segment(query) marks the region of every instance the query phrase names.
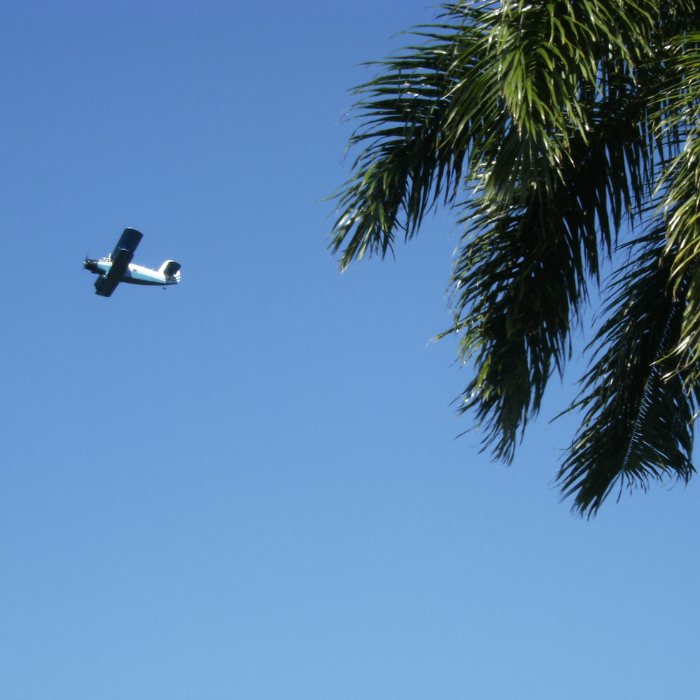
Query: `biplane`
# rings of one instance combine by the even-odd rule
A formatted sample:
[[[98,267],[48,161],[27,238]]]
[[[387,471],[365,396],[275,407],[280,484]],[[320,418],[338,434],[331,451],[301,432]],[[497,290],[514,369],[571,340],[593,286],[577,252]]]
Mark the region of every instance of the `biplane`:
[[[83,264],[85,269],[99,275],[95,283],[96,294],[105,297],[109,297],[120,282],[142,285],[152,285],[165,287],[180,283],[180,264],[172,260],[166,260],[158,271],[131,263],[135,252],[144,234],[132,228],[126,228],[113,251],[109,257],[103,257],[98,260],[86,258]]]

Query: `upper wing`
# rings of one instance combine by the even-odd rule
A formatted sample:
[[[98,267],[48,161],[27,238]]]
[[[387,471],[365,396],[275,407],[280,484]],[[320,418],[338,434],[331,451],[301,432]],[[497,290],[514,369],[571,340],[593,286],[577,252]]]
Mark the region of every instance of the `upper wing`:
[[[126,271],[143,236],[139,231],[131,228],[126,228],[123,232],[114,250],[110,256],[112,264],[108,272],[103,276],[99,276],[95,283],[96,294],[107,297],[111,295]]]
[[[95,283],[96,294],[106,297],[110,297],[119,282],[119,279],[99,276]]]
[[[129,264],[133,258],[133,252],[126,249],[120,249],[113,254],[111,267],[105,275],[106,279],[114,279],[117,284],[123,276]]]
[[[120,251],[126,251],[130,253],[132,257],[142,238],[143,234],[136,230],[131,228],[125,228],[125,229],[110,257],[112,261],[115,261]]]
[[[124,273],[133,257],[133,252],[123,248],[118,250],[112,260],[112,265],[105,275],[99,277],[95,283],[96,290],[96,294],[103,296],[109,297],[123,277]]]
[[[136,230],[131,228],[126,228],[123,233],[110,257],[112,265],[108,272],[102,277],[95,282],[96,294],[107,297],[111,295],[126,271],[130,262],[133,258],[134,252],[139,244],[143,234]]]

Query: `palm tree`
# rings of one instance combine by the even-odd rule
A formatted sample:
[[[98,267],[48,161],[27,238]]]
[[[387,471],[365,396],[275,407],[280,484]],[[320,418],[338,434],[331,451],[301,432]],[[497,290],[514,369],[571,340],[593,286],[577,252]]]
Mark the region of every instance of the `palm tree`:
[[[359,150],[350,179],[336,194],[340,212],[329,244],[343,269],[353,260],[392,251],[398,237],[413,238],[427,212],[438,204],[456,209],[462,231],[450,284],[454,323],[442,336],[459,333],[459,356],[474,372],[459,399],[459,412],[472,411],[495,458],[509,462],[527,420],[538,414],[548,381],[571,357],[571,335],[607,262],[616,269],[607,284],[603,323],[589,346],[591,361],[572,409],[580,410],[582,422],[557,475],[564,496],[572,496],[574,511],[591,516],[615,487],[647,487],[651,481],[672,477],[686,481],[692,476],[693,427],[700,400],[700,271],[697,264],[700,247],[700,3],[687,0],[504,0],[497,2],[455,2],[443,6],[437,22],[412,30],[417,43],[379,63],[378,77],[356,89],[358,126],[349,144]]]

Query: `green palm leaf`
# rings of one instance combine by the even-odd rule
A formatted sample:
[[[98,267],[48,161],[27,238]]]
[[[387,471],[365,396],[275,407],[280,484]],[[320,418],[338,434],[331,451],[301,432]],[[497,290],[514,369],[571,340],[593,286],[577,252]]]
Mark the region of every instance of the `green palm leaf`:
[[[670,474],[687,481],[694,471],[691,459],[696,398],[684,385],[684,376],[668,353],[681,339],[687,287],[674,299],[668,287],[675,260],[665,255],[665,228],[662,221],[648,236],[634,243],[645,247],[640,255],[620,271],[613,286],[608,318],[592,342],[598,349],[599,358],[584,378],[585,394],[573,407],[585,410],[582,426],[560,471],[559,478],[565,496],[575,494],[574,507],[582,512],[595,513],[616,483],[645,487],[650,479],[659,480]]]
[[[537,0],[504,2],[460,2],[444,5],[439,22],[415,30],[421,42],[376,65],[380,75],[356,90],[359,125],[349,144],[359,150],[350,179],[336,195],[340,211],[329,244],[344,269],[352,260],[391,251],[400,233],[406,241],[416,234],[426,213],[439,202],[455,209],[463,228],[450,287],[455,322],[442,336],[458,332],[461,358],[474,372],[459,400],[459,412],[471,411],[484,430],[482,446],[504,461],[512,460],[520,431],[539,410],[551,374],[562,373],[571,352],[570,335],[588,299],[588,285],[597,283],[602,259],[613,256],[622,226],[644,223],[650,231],[628,243],[632,262],[615,278],[608,318],[592,345],[598,359],[584,379],[583,426],[560,472],[560,485],[581,512],[594,512],[617,481],[640,485],[669,473],[688,478],[700,348],[700,255],[699,143],[695,127],[700,116],[700,9],[692,1],[660,2],[653,0]],[[654,269],[654,256],[665,261]]]

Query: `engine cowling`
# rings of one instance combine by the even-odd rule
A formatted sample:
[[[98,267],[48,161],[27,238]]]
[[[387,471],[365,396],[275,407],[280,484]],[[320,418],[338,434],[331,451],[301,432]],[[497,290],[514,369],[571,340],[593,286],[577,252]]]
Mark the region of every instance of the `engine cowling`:
[[[91,259],[86,259],[84,262],[84,268],[91,272],[98,274],[102,274],[101,273],[97,266],[99,261]]]

